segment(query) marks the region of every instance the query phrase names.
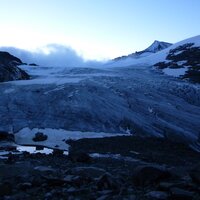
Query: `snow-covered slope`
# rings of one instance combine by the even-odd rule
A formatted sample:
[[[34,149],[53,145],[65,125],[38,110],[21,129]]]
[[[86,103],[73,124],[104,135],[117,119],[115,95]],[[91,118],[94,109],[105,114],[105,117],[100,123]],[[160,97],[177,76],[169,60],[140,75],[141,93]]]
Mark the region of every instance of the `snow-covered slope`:
[[[117,60],[107,63],[107,66],[114,67],[134,66],[134,67],[155,66],[160,69],[165,73],[176,77],[187,78],[194,82],[200,82],[199,78],[200,76],[200,36],[196,36],[182,41],[172,45],[169,47],[165,49],[144,57],[140,57],[139,59],[135,59],[134,57],[130,57],[130,56],[123,59]]]

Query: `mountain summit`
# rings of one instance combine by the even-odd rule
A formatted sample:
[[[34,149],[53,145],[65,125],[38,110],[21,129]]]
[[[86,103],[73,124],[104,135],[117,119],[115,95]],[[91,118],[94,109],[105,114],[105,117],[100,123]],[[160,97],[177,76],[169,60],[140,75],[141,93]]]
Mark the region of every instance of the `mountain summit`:
[[[162,50],[167,48],[173,44],[165,42],[155,40],[148,48],[143,51],[140,52],[148,52],[155,53]]]
[[[143,57],[156,53],[159,51],[160,51],[167,48],[173,44],[165,42],[155,40],[149,47],[142,51],[137,51],[134,53],[130,54],[126,56],[124,56],[118,57],[113,60],[117,61],[123,59],[129,58],[133,58],[137,59]]]

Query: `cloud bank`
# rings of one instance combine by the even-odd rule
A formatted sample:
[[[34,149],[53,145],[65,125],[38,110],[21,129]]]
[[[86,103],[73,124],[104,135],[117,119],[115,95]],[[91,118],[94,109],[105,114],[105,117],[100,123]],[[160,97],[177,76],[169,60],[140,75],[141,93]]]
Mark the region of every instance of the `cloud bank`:
[[[50,44],[38,49],[34,51],[29,51],[13,47],[0,47],[0,51],[6,51],[15,56],[19,58],[25,63],[35,63],[42,66],[63,67],[93,67],[101,65],[103,63],[94,60],[86,61],[79,55],[78,55],[76,51],[69,47],[64,46],[62,45],[54,44]]]

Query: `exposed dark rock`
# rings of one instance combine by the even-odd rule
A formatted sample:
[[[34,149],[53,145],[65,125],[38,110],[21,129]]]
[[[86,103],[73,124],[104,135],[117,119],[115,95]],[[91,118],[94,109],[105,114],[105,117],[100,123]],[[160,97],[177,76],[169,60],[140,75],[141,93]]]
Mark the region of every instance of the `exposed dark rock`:
[[[53,151],[53,155],[56,156],[62,156],[64,152],[63,150],[59,149],[54,149]]]
[[[39,187],[43,184],[45,183],[45,179],[43,178],[39,175],[33,175],[35,176],[31,177],[31,183],[33,186],[34,187]]]
[[[6,65],[10,63],[13,64],[13,63],[16,64],[20,64],[18,65],[22,64],[22,61],[18,58],[8,53],[9,52],[0,51],[0,64],[2,64]]]
[[[91,162],[92,158],[89,156],[90,155],[86,153],[81,151],[69,151],[68,157],[71,161],[76,162],[81,162],[86,163]]]
[[[47,175],[56,173],[56,170],[50,167],[46,166],[38,166],[34,168],[34,170],[36,174]]]
[[[163,191],[164,190],[165,191],[169,191],[170,189],[171,188],[175,186],[175,183],[169,182],[163,182],[159,183],[159,184],[158,188]]]
[[[170,190],[171,194],[171,198],[169,199],[174,200],[192,200],[195,194],[196,193],[192,192],[178,188],[173,188]]]
[[[34,63],[30,63],[29,66],[38,66],[38,65]]]
[[[166,58],[169,61],[165,62],[160,62],[155,64],[154,66],[160,69],[163,69],[168,67],[171,68],[175,69],[178,68],[188,67],[188,69],[184,75],[179,78],[183,79],[187,79],[192,82],[196,83],[200,83],[200,47],[193,47],[194,43],[186,43],[188,44],[181,45],[176,48],[170,50],[169,53]]]
[[[196,166],[192,171],[191,169],[190,175],[193,181],[198,184],[200,185],[200,164],[197,168]]]
[[[15,162],[15,158],[13,154],[11,153],[8,154],[8,159],[6,160],[5,161],[6,164],[14,164]]]
[[[0,52],[0,82],[10,81],[15,80],[26,80],[30,78],[28,74],[24,71],[18,67],[16,66],[23,64],[21,60],[18,58],[12,55],[7,52]]]
[[[0,183],[0,197],[3,196],[7,195],[11,195],[12,193],[13,188],[11,183],[10,183],[6,181],[7,182]]]
[[[159,69],[164,69],[170,66],[170,64],[165,62],[159,62],[154,65],[154,66],[158,68]]]
[[[32,184],[28,182],[23,182],[25,183],[19,183],[17,187],[21,190],[26,191],[26,190],[31,188],[32,186]]]
[[[169,195],[165,192],[159,191],[150,191],[152,192],[148,192],[145,196],[150,200],[167,200]]]
[[[14,142],[15,139],[13,134],[9,134],[9,133],[4,131],[0,131],[0,141],[10,141]]]
[[[110,195],[103,195],[98,198],[96,199],[99,200],[107,200],[111,199]]]
[[[38,142],[47,140],[48,136],[41,132],[37,132],[39,133],[36,133],[34,139],[33,137],[33,141]]]
[[[60,178],[53,177],[49,176],[43,176],[44,180],[45,178],[49,186],[61,186],[65,184],[65,180],[64,180]]]
[[[148,165],[146,166],[140,166],[134,169],[133,182],[135,185],[139,186],[143,186],[150,185],[156,183],[157,183],[162,180],[169,178],[170,176],[169,172],[163,168],[162,168],[158,166]]]
[[[67,183],[72,183],[75,177],[74,175],[66,175],[63,180]]]
[[[111,174],[107,173],[105,174],[98,179],[97,184],[98,190],[118,190],[120,187],[119,181],[118,183],[117,181]]]
[[[84,176],[86,177],[97,178],[105,174],[106,172],[105,170],[100,168],[94,167],[76,167],[72,169],[71,168],[70,172],[75,175]]]

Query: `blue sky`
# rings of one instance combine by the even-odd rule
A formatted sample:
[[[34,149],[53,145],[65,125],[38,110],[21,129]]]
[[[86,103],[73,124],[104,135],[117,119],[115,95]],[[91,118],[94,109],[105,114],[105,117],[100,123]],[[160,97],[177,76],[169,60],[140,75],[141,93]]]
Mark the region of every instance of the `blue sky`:
[[[200,6],[200,0],[0,0],[0,19],[1,29],[0,46],[12,46],[32,50],[47,44],[55,43],[70,46],[86,59],[98,59],[111,58],[141,50],[147,47],[155,40],[160,40],[173,43],[200,34],[200,28],[199,24],[200,14],[199,10]],[[43,48],[44,51],[48,49]]]

